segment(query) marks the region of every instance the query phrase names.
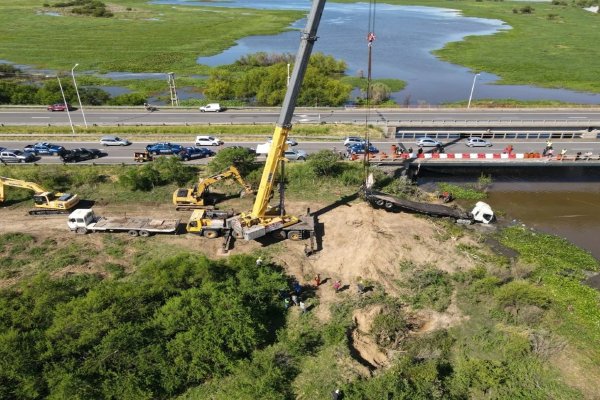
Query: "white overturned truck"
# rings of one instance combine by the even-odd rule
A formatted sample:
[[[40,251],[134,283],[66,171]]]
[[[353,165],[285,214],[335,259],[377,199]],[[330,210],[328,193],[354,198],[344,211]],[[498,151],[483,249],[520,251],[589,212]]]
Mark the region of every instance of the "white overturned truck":
[[[77,209],[70,214],[68,220],[68,225],[71,231],[81,234],[85,234],[89,232],[125,232],[134,237],[138,236],[147,237],[153,234],[177,233],[180,221],[176,219],[155,219],[148,217],[106,217],[96,216],[92,209]]]

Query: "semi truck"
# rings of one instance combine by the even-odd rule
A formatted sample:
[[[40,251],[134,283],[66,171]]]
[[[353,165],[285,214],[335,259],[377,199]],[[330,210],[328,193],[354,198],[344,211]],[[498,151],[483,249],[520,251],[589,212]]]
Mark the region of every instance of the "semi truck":
[[[157,219],[149,217],[107,217],[97,216],[92,209],[77,209],[70,214],[68,218],[68,226],[71,231],[80,234],[86,234],[90,232],[126,232],[133,237],[139,236],[143,237],[147,237],[153,234],[176,234],[179,228],[180,220],[176,219]]]

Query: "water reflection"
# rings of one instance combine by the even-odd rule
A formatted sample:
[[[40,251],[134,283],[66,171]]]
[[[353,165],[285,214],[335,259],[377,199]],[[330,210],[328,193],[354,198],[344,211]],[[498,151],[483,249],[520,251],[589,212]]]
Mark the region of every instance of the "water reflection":
[[[377,4],[377,37],[373,52],[373,77],[402,79],[408,83],[404,90],[392,94],[392,98],[399,104],[440,104],[468,99],[474,73],[467,68],[440,61],[430,53],[449,42],[458,41],[469,35],[487,35],[511,28],[501,21],[461,16],[456,10],[427,7]],[[313,49],[344,60],[348,63],[347,73],[351,75],[365,75],[367,68],[367,49],[365,37],[369,5],[362,3],[345,4],[327,3],[319,30],[319,39]],[[600,103],[600,95],[561,89],[548,89],[522,85],[495,85],[499,78],[493,74],[482,73],[475,88],[473,99],[501,99],[536,100],[544,99],[587,104]],[[261,51],[275,53],[296,53],[299,41],[299,31],[288,31],[277,35],[247,37],[238,41],[236,45],[215,56],[198,58],[199,63],[214,66],[232,63],[243,55]],[[264,0],[256,3],[245,2],[241,0],[228,2],[189,2],[178,0],[161,0],[152,3],[163,4],[205,5],[221,7],[246,7],[276,9],[308,9],[310,3],[306,1],[283,2]],[[300,20],[291,25],[296,30],[304,27],[306,21]]]

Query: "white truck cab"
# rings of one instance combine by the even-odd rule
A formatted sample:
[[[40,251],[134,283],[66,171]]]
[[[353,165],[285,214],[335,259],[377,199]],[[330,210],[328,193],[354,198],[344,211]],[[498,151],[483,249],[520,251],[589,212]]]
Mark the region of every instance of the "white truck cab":
[[[71,213],[68,218],[68,226],[71,231],[75,231],[79,228],[87,229],[96,219],[95,215],[92,209],[77,209]]]
[[[495,218],[494,213],[490,206],[486,202],[478,201],[475,206],[471,212],[474,220],[481,223],[488,224],[494,221]]]

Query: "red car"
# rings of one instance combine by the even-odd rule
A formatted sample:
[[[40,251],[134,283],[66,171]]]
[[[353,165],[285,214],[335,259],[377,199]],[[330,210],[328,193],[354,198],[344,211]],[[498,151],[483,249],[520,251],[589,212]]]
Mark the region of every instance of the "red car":
[[[58,104],[53,104],[48,106],[47,109],[49,111],[53,111],[51,112],[58,111],[64,111],[68,109],[69,111],[73,110],[72,106],[68,104],[66,105],[63,103],[56,103]]]

